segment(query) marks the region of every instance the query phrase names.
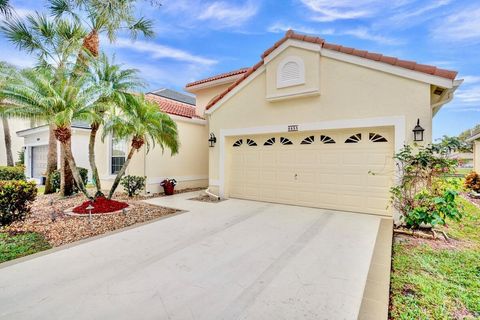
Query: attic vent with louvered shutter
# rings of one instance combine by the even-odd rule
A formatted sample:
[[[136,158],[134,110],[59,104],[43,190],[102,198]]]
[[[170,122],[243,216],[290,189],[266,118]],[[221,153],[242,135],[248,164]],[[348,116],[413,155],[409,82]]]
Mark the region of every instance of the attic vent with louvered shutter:
[[[304,64],[301,58],[296,56],[291,56],[286,58],[281,62],[279,64],[277,70],[277,88],[281,88],[303,84],[305,83],[305,75]]]

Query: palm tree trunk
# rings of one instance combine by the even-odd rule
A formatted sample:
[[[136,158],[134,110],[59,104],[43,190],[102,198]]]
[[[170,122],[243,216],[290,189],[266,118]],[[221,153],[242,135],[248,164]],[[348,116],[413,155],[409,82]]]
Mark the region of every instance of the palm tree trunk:
[[[14,166],[14,163],[12,153],[11,138],[9,124],[7,118],[3,117],[2,118],[2,123],[4,134],[4,138],[6,154],[7,162],[7,166]]]
[[[109,192],[108,199],[111,199],[120,182],[120,181],[123,176],[136,149],[132,147],[130,150],[126,160],[123,165],[119,172],[118,172],[116,176],[113,184]]]
[[[97,30],[93,29],[92,29],[88,35],[84,38],[83,43],[83,47],[89,51],[94,57],[98,57],[99,53],[99,44],[100,46],[99,40],[99,36]]]
[[[61,164],[60,177],[61,175],[60,194],[65,197],[72,195],[74,192],[74,179],[66,156],[65,147],[62,143],[60,146]]]
[[[91,198],[87,191],[79,172],[78,168],[76,165],[71,148],[71,140],[69,137],[69,139],[63,142],[61,142],[63,146],[66,161],[67,161],[73,175],[73,177],[78,188],[87,198]]]
[[[53,188],[53,184],[51,179],[51,175],[57,168],[57,142],[54,135],[54,125],[50,123],[49,128],[49,136],[48,151],[47,158],[46,181],[44,194],[49,194],[54,193],[57,191]]]
[[[104,196],[101,190],[101,184],[97,166],[96,167],[95,156],[95,143],[96,137],[99,127],[99,125],[95,123],[94,122],[91,126],[90,136],[89,143],[89,161],[92,172],[92,176],[95,184],[96,189],[96,193],[95,195],[96,197],[100,196]]]

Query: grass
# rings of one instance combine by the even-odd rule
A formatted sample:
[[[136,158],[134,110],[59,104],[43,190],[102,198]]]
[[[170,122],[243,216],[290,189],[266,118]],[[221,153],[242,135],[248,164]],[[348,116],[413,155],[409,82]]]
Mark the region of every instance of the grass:
[[[21,233],[13,235],[6,233],[0,233],[0,263],[21,257],[45,250],[52,248],[46,240],[45,240],[43,236],[37,233],[28,232],[26,233]]]
[[[443,227],[450,237],[459,241],[452,245],[437,246],[433,241],[407,241],[396,243],[393,248],[393,258],[391,282],[391,319],[480,319],[480,209],[461,197],[458,201],[464,206],[465,216],[460,222],[451,222],[447,227]]]
[[[473,171],[473,168],[457,168],[456,171],[457,175],[458,174],[466,175]]]

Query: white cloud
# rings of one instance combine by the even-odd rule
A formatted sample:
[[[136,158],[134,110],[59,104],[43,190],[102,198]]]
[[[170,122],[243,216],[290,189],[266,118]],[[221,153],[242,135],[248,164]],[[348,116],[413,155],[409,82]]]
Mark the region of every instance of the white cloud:
[[[218,0],[214,1],[194,0],[164,0],[162,3],[162,12],[179,21],[178,25],[185,28],[200,28],[203,30],[208,28],[213,29],[219,29],[239,27],[243,26],[254,17],[258,13],[262,1],[256,0],[230,1],[226,1]]]
[[[405,28],[406,27],[410,27],[419,23],[426,20],[433,18],[432,12],[439,8],[450,4],[453,0],[436,0],[432,2],[428,2],[425,6],[418,6],[417,0],[414,2],[414,6],[408,9],[404,9],[400,10],[396,13],[382,22],[391,26],[393,24],[397,27]],[[425,2],[420,2],[423,4]]]
[[[378,34],[365,27],[361,27],[350,29],[341,30],[337,30],[333,28],[321,29],[316,29],[311,27],[299,25],[294,25],[277,22],[270,26],[267,30],[268,32],[277,33],[281,33],[291,29],[298,32],[310,34],[315,35],[322,37],[326,35],[335,35],[340,36],[344,35],[351,36],[364,40],[372,41],[386,45],[397,45],[403,43],[403,41]]]
[[[259,8],[258,4],[251,1],[249,1],[241,5],[237,5],[221,1],[210,3],[206,8],[205,11],[198,16],[198,20],[210,20],[221,23],[221,26],[237,26],[241,25],[257,14]]]
[[[402,43],[403,43],[403,41],[396,39],[387,37],[373,32],[367,28],[362,27],[358,27],[360,28],[351,29],[340,32],[340,34],[353,36],[360,39],[365,40],[367,40],[387,45],[398,45]]]
[[[474,8],[466,8],[449,15],[443,19],[438,25],[431,29],[431,34],[439,40],[446,40],[462,42],[460,41],[472,41],[476,42],[480,40],[480,10],[479,6]]]
[[[138,40],[134,42],[128,39],[124,38],[118,38],[114,44],[110,45],[114,47],[124,48],[135,51],[140,52],[149,53],[152,59],[171,59],[179,61],[197,64],[206,65],[214,65],[218,61],[211,59],[195,55],[183,50],[178,49],[167,46],[145,41]]]
[[[476,86],[471,86],[468,88],[463,89],[459,89],[455,95],[455,96],[458,100],[464,104],[467,104],[472,105],[470,104],[480,105],[480,86],[478,85],[474,85]]]
[[[321,30],[313,28],[307,26],[297,25],[286,24],[281,22],[277,22],[268,27],[267,31],[273,33],[283,33],[291,29],[292,30],[303,33],[321,36],[324,35],[329,35],[334,34],[335,30],[333,28],[323,29]]]
[[[480,81],[480,76],[471,75],[468,75],[464,76],[460,76],[459,78],[464,80],[464,84],[472,84],[479,83]]]
[[[355,19],[369,17],[379,10],[383,1],[379,0],[338,0],[334,1],[330,0],[300,0],[304,5],[314,13],[312,19],[323,22],[328,22],[338,20]]]

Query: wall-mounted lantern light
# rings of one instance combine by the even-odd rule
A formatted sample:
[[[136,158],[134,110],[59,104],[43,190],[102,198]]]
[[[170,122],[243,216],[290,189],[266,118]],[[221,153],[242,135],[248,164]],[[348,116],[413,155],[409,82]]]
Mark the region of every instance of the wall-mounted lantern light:
[[[420,121],[421,120],[417,119],[417,124],[414,128],[413,131],[414,137],[414,141],[423,141],[423,136],[424,130],[420,125]]]
[[[210,133],[210,138],[208,139],[209,145],[210,147],[214,147],[214,145],[217,141],[217,139],[214,134],[215,133]]]

